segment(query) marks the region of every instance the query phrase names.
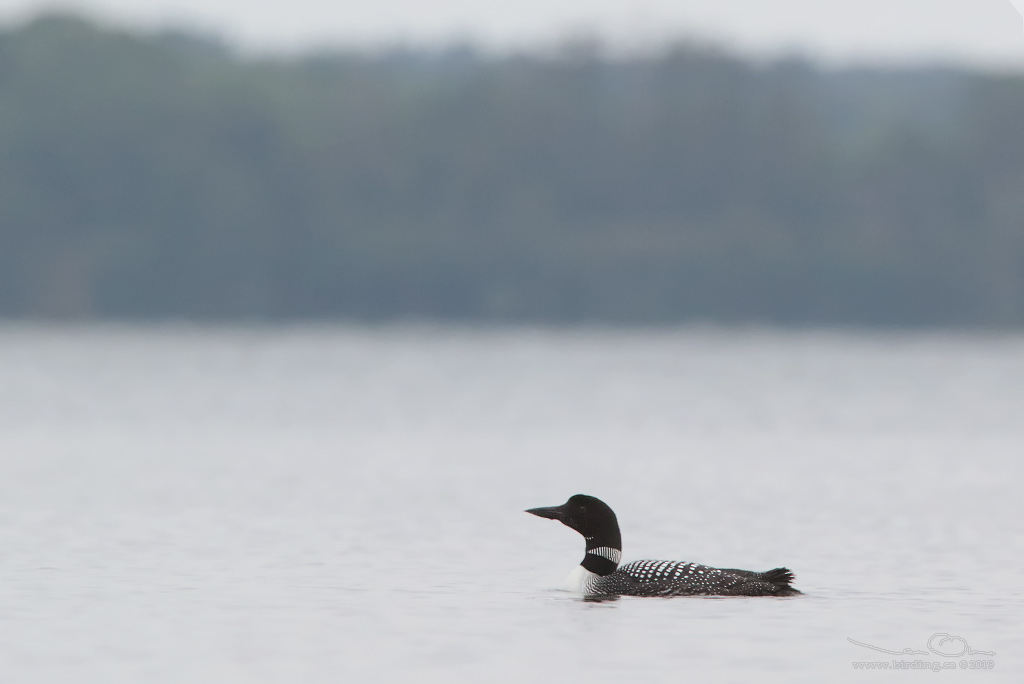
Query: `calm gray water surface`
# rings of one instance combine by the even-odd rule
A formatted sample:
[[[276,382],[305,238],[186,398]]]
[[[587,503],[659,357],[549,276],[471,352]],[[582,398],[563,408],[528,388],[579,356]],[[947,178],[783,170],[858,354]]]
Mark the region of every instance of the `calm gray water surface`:
[[[1024,472],[1024,337],[792,333],[750,330],[604,331],[482,330],[404,327],[291,329],[65,328],[0,327],[0,682],[610,681],[651,675],[654,681],[1024,681],[1024,530],[1021,483]],[[600,496],[616,508],[623,530],[625,559],[656,557],[759,570],[787,564],[807,595],[791,599],[632,599],[590,604],[557,589],[582,555],[582,541],[571,529],[523,514],[526,507],[557,504],[578,491]],[[853,662],[953,662],[991,660],[993,670],[863,672]],[[963,643],[996,656],[943,657],[927,650],[928,639],[939,632],[963,638],[942,647],[955,654]],[[920,649],[929,655],[894,656],[852,644],[848,638],[889,650]]]

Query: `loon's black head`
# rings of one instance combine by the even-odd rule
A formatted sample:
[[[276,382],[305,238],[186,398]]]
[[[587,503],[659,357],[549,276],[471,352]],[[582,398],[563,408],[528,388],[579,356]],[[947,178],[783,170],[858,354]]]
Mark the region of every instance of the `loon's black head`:
[[[585,536],[587,553],[582,565],[590,571],[603,575],[613,572],[617,566],[621,555],[621,537],[616,515],[608,505],[595,497],[577,494],[560,506],[529,509],[525,512],[542,517],[557,520]]]
[[[564,504],[560,506],[529,509],[526,512],[542,517],[557,520],[580,533],[586,538],[600,536],[618,536],[618,525],[616,515],[609,506],[602,501],[592,496],[578,494],[573,496]]]

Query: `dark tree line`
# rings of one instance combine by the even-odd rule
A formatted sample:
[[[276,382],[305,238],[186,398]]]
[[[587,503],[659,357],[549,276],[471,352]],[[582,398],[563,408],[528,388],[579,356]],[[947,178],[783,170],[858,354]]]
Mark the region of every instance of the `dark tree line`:
[[[293,60],[247,59],[204,39],[186,35],[135,36],[63,16],[0,32],[0,316],[154,318],[428,318],[490,320],[669,322],[692,320],[869,325],[1018,325],[1024,322],[1024,78],[936,69],[824,71],[797,60],[757,66],[717,52],[680,46],[657,57],[614,60],[581,48],[556,56],[487,57],[470,50],[321,55]]]

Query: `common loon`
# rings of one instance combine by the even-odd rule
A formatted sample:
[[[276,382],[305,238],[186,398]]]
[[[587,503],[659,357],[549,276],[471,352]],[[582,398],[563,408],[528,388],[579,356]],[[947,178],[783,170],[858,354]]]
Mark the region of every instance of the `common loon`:
[[[527,513],[559,521],[580,533],[586,539],[586,556],[569,577],[570,589],[586,596],[671,596],[694,595],[737,596],[789,596],[802,593],[790,585],[795,575],[785,567],[763,572],[713,568],[693,563],[674,561],[640,560],[619,567],[622,544],[616,515],[608,505],[594,497],[577,493],[561,506],[527,509]]]

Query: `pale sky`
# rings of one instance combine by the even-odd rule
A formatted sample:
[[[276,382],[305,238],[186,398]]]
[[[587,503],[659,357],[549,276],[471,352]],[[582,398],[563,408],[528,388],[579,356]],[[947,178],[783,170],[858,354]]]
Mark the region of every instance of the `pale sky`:
[[[53,7],[73,9],[109,22],[148,28],[161,26],[192,27],[216,33],[247,50],[295,51],[321,46],[367,45],[404,43],[435,44],[467,39],[500,50],[552,45],[565,36],[589,34],[603,37],[609,44],[626,49],[656,45],[670,37],[687,36],[711,40],[743,53],[764,56],[796,52],[833,63],[945,61],[983,67],[1024,69],[1024,0],[504,0],[293,0],[268,2],[259,0],[0,0],[0,21],[11,23]]]

